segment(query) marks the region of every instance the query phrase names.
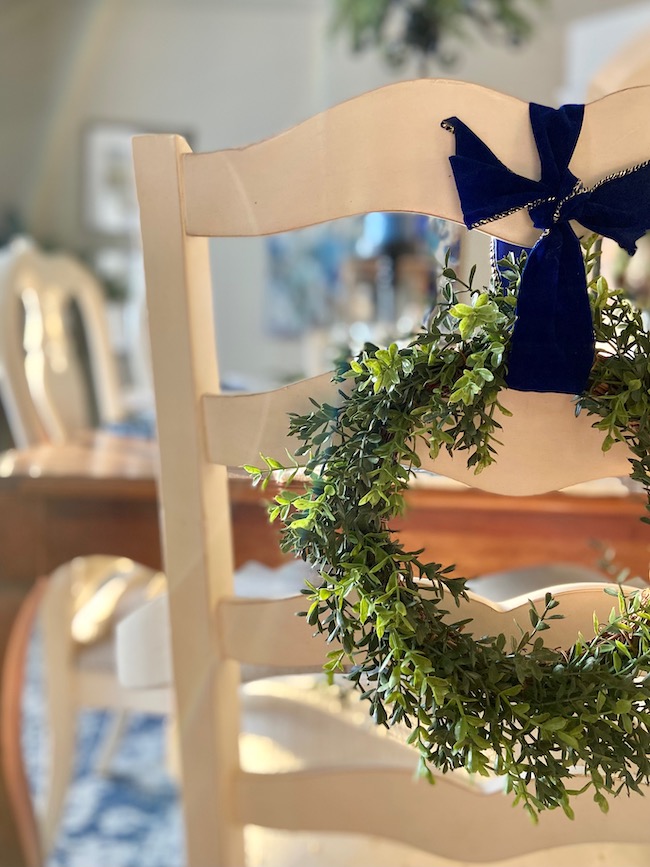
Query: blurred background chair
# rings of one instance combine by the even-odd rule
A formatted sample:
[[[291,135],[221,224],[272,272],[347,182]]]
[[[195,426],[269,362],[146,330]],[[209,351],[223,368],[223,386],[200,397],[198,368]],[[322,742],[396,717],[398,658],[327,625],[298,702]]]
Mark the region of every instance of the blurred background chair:
[[[113,633],[115,618],[156,592],[161,579],[152,571],[125,559],[96,556],[76,559],[36,582],[25,602],[11,632],[7,649],[1,695],[3,712],[0,721],[0,740],[3,750],[3,767],[28,864],[35,867],[46,862],[55,842],[65,798],[74,767],[78,712],[84,708],[115,711],[116,717],[101,751],[98,770],[107,772],[116,740],[122,732],[125,713],[130,710],[165,715],[169,710],[169,695],[166,689],[149,689],[141,693],[121,688],[115,676]],[[44,691],[44,728],[47,739],[46,777],[41,798],[34,803],[21,759],[22,697],[28,647],[35,637],[39,633]]]
[[[126,414],[121,394],[117,364],[110,345],[104,299],[101,287],[90,271],[74,258],[62,253],[41,252],[29,239],[19,238],[0,253],[0,297],[4,311],[0,359],[2,397],[12,437],[19,448],[45,441],[60,442],[83,430],[114,424],[123,420]],[[86,365],[81,357],[79,339],[75,340],[73,315],[76,311],[81,341],[87,352]]]
[[[103,744],[97,768],[100,773],[109,773],[112,756],[125,725],[127,714],[133,712],[167,715],[170,709],[169,691],[165,689],[125,690],[117,681],[115,668],[114,627],[117,620],[162,589],[164,577],[125,558],[93,556],[78,558],[60,567],[48,578],[38,609],[41,632],[46,729],[49,743],[44,804],[36,805],[42,854],[45,859],[55,843],[65,799],[75,762],[76,724],[78,712],[83,709],[101,709],[113,712],[114,717]]]

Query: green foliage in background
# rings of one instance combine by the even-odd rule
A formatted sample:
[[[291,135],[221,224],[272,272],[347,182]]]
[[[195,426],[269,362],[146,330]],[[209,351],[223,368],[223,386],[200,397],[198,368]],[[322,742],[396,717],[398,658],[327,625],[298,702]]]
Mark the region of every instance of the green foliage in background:
[[[454,616],[454,603],[466,595],[464,579],[455,575],[451,566],[421,561],[420,552],[404,550],[388,523],[404,510],[404,490],[420,462],[415,446],[422,443],[434,458],[442,450],[463,453],[477,474],[498,459],[500,420],[509,413],[500,403],[524,257],[503,261],[505,290],[494,285],[477,292],[447,268],[442,300],[421,333],[405,348],[367,346],[355,360],[339,366],[337,381],[352,381],[352,389],[342,390],[341,406],[315,405],[312,413],[291,417],[291,431],[301,443],[295,453],[306,457],[307,485],[302,492],[291,486],[274,497],[270,517],[283,521],[283,549],[312,562],[321,578],[305,591],[310,600],[307,621],[333,642],[326,668],[329,672],[348,671],[378,724],[408,726],[424,777],[462,767],[475,774],[503,776],[504,786],[535,820],[542,810],[560,808],[572,818],[571,797],[588,791],[603,811],[608,811],[608,796],[636,790],[650,779],[650,597],[646,591],[628,595],[613,587],[618,603],[607,623],[594,622],[592,636],[578,636],[569,648],[546,647],[540,637],[561,614],[561,604],[548,593],[541,610],[530,605],[530,621],[517,640],[472,634],[471,623]],[[576,412],[587,411],[603,434],[603,449],[623,439],[632,451],[631,475],[650,491],[650,340],[635,309],[598,274],[597,244],[592,237],[584,246],[596,339],[609,350],[598,353],[586,393],[576,398]],[[266,457],[264,468],[246,468],[264,486],[281,463]],[[455,287],[461,284],[470,292],[471,304],[458,300]],[[575,778],[575,765],[584,770],[585,778]]]
[[[445,65],[455,61],[457,45],[470,39],[475,31],[481,33],[490,40],[503,39],[512,44],[518,44],[530,37],[533,31],[532,11],[548,0],[334,0],[332,24],[334,33],[348,32],[354,52],[376,48],[382,51],[387,61],[394,66],[400,66],[414,56],[420,61],[422,74],[426,74],[426,63],[431,57]]]

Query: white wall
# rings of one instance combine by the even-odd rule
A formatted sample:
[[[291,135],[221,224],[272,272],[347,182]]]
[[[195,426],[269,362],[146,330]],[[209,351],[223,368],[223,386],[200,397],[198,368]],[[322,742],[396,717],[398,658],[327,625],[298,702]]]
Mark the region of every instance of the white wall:
[[[211,149],[239,145],[271,135],[338,101],[398,78],[376,57],[351,57],[344,42],[326,42],[327,0],[29,0],[0,0],[0,178],[0,213],[9,202],[20,205],[34,234],[77,251],[102,242],[83,227],[80,215],[80,146],[83,127],[94,120],[130,121],[155,129],[192,132],[195,149]],[[217,317],[223,369],[262,375],[288,375],[301,365],[297,345],[268,339],[260,314],[255,314],[243,294],[262,296],[265,263],[263,242],[245,241],[219,242],[215,254]],[[442,76],[472,79],[523,98],[553,104],[564,77],[564,28],[578,16],[631,4],[622,0],[551,0],[548,13],[541,12],[537,38],[519,51],[477,40],[460,65]],[[243,340],[234,323],[246,320],[248,340]],[[398,77],[414,77],[414,69],[405,69]]]
[[[66,0],[57,4],[58,14],[68,21],[70,45],[61,54],[58,88],[35,163],[38,183],[28,188],[25,201],[28,224],[36,236],[79,251],[103,242],[85,229],[80,217],[81,137],[85,124],[108,119],[132,122],[149,129],[190,132],[194,148],[206,150],[238,145],[270,135],[312,114],[319,75],[316,26],[320,22],[318,4],[306,0],[290,3],[163,2],[156,0],[89,2],[85,0]],[[223,369],[284,376],[300,368],[299,346],[268,339],[261,314],[251,316],[250,287],[259,298],[264,284],[266,260],[263,241],[218,242],[215,265],[218,304],[217,319]],[[246,319],[248,340],[242,340],[233,324]]]
[[[584,101],[591,80],[601,68],[605,67],[609,60],[629,42],[636,39],[641,32],[650,28],[650,2],[642,2],[622,9],[615,6],[599,14],[592,15],[574,22],[567,28],[566,41],[567,66],[564,84],[560,94],[562,102],[577,102]]]
[[[23,213],[30,198],[36,168],[57,91],[58,72],[62,57],[67,49],[69,36],[61,19],[54,12],[54,5],[30,0],[6,0],[0,3],[0,215],[9,207],[19,208]]]

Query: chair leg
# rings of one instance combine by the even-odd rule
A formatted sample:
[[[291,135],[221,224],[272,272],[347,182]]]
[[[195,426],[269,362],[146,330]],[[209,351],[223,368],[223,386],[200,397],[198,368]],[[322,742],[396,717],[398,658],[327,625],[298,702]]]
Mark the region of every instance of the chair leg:
[[[48,715],[50,743],[50,758],[46,792],[46,797],[42,820],[42,847],[45,854],[50,852],[56,840],[66,795],[72,777],[75,755],[76,725],[76,714],[73,707],[69,704],[65,708],[62,703],[58,708],[52,710]]]
[[[164,733],[165,755],[165,763],[167,771],[172,779],[180,782],[180,765],[178,741],[178,731],[176,715],[172,712],[163,720]]]
[[[45,856],[49,853],[55,841],[67,789],[72,775],[75,752],[76,720],[76,704],[73,666],[74,659],[70,626],[73,608],[71,587],[75,576],[73,564],[66,564],[55,571],[49,579],[46,593],[41,606],[41,619],[43,631],[43,664],[45,701],[45,724],[50,737],[49,754],[49,769],[42,823],[42,846]]]
[[[104,739],[96,765],[96,772],[102,776],[108,776],[111,764],[117,748],[126,728],[128,718],[126,710],[122,709],[114,712],[109,730]]]

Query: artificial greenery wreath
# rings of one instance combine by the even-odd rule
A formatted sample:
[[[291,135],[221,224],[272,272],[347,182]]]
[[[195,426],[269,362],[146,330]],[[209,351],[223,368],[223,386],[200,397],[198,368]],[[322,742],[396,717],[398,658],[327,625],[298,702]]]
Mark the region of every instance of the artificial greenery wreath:
[[[499,262],[502,278],[478,293],[448,268],[442,298],[421,333],[405,348],[366,346],[356,360],[340,364],[336,381],[353,380],[353,390],[342,392],[341,406],[315,405],[311,414],[291,417],[290,430],[302,443],[295,454],[306,456],[307,486],[301,493],[290,487],[275,496],[270,515],[283,521],[282,547],[314,564],[323,583],[309,585],[308,622],[341,645],[328,655],[327,672],[346,670],[380,725],[406,724],[410,741],[420,749],[420,772],[431,780],[433,768],[446,771],[462,767],[475,774],[504,776],[506,788],[535,820],[540,811],[560,807],[572,818],[571,797],[590,788],[601,810],[608,810],[607,797],[650,781],[650,599],[646,591],[628,596],[613,587],[619,605],[606,624],[594,623],[594,637],[579,636],[572,648],[546,648],[539,635],[558,614],[559,602],[547,593],[543,610],[530,609],[531,627],[516,641],[499,636],[472,636],[470,622],[452,622],[453,603],[465,595],[465,579],[453,575],[453,566],[422,562],[419,551],[405,551],[388,526],[391,519],[402,512],[408,479],[419,465],[415,442],[423,439],[434,458],[441,449],[467,452],[467,464],[479,473],[498,458],[500,416],[509,414],[498,400],[503,387],[524,255]],[[594,426],[604,432],[604,450],[620,439],[631,450],[631,474],[650,494],[650,339],[636,310],[599,275],[599,241],[594,236],[583,244],[596,342],[609,351],[598,351],[586,392],[576,398],[576,411],[594,415]],[[281,463],[267,457],[265,469],[246,468],[264,485]],[[472,304],[458,302],[455,287],[461,285],[470,295]],[[576,791],[575,765],[583,769],[587,783]]]

